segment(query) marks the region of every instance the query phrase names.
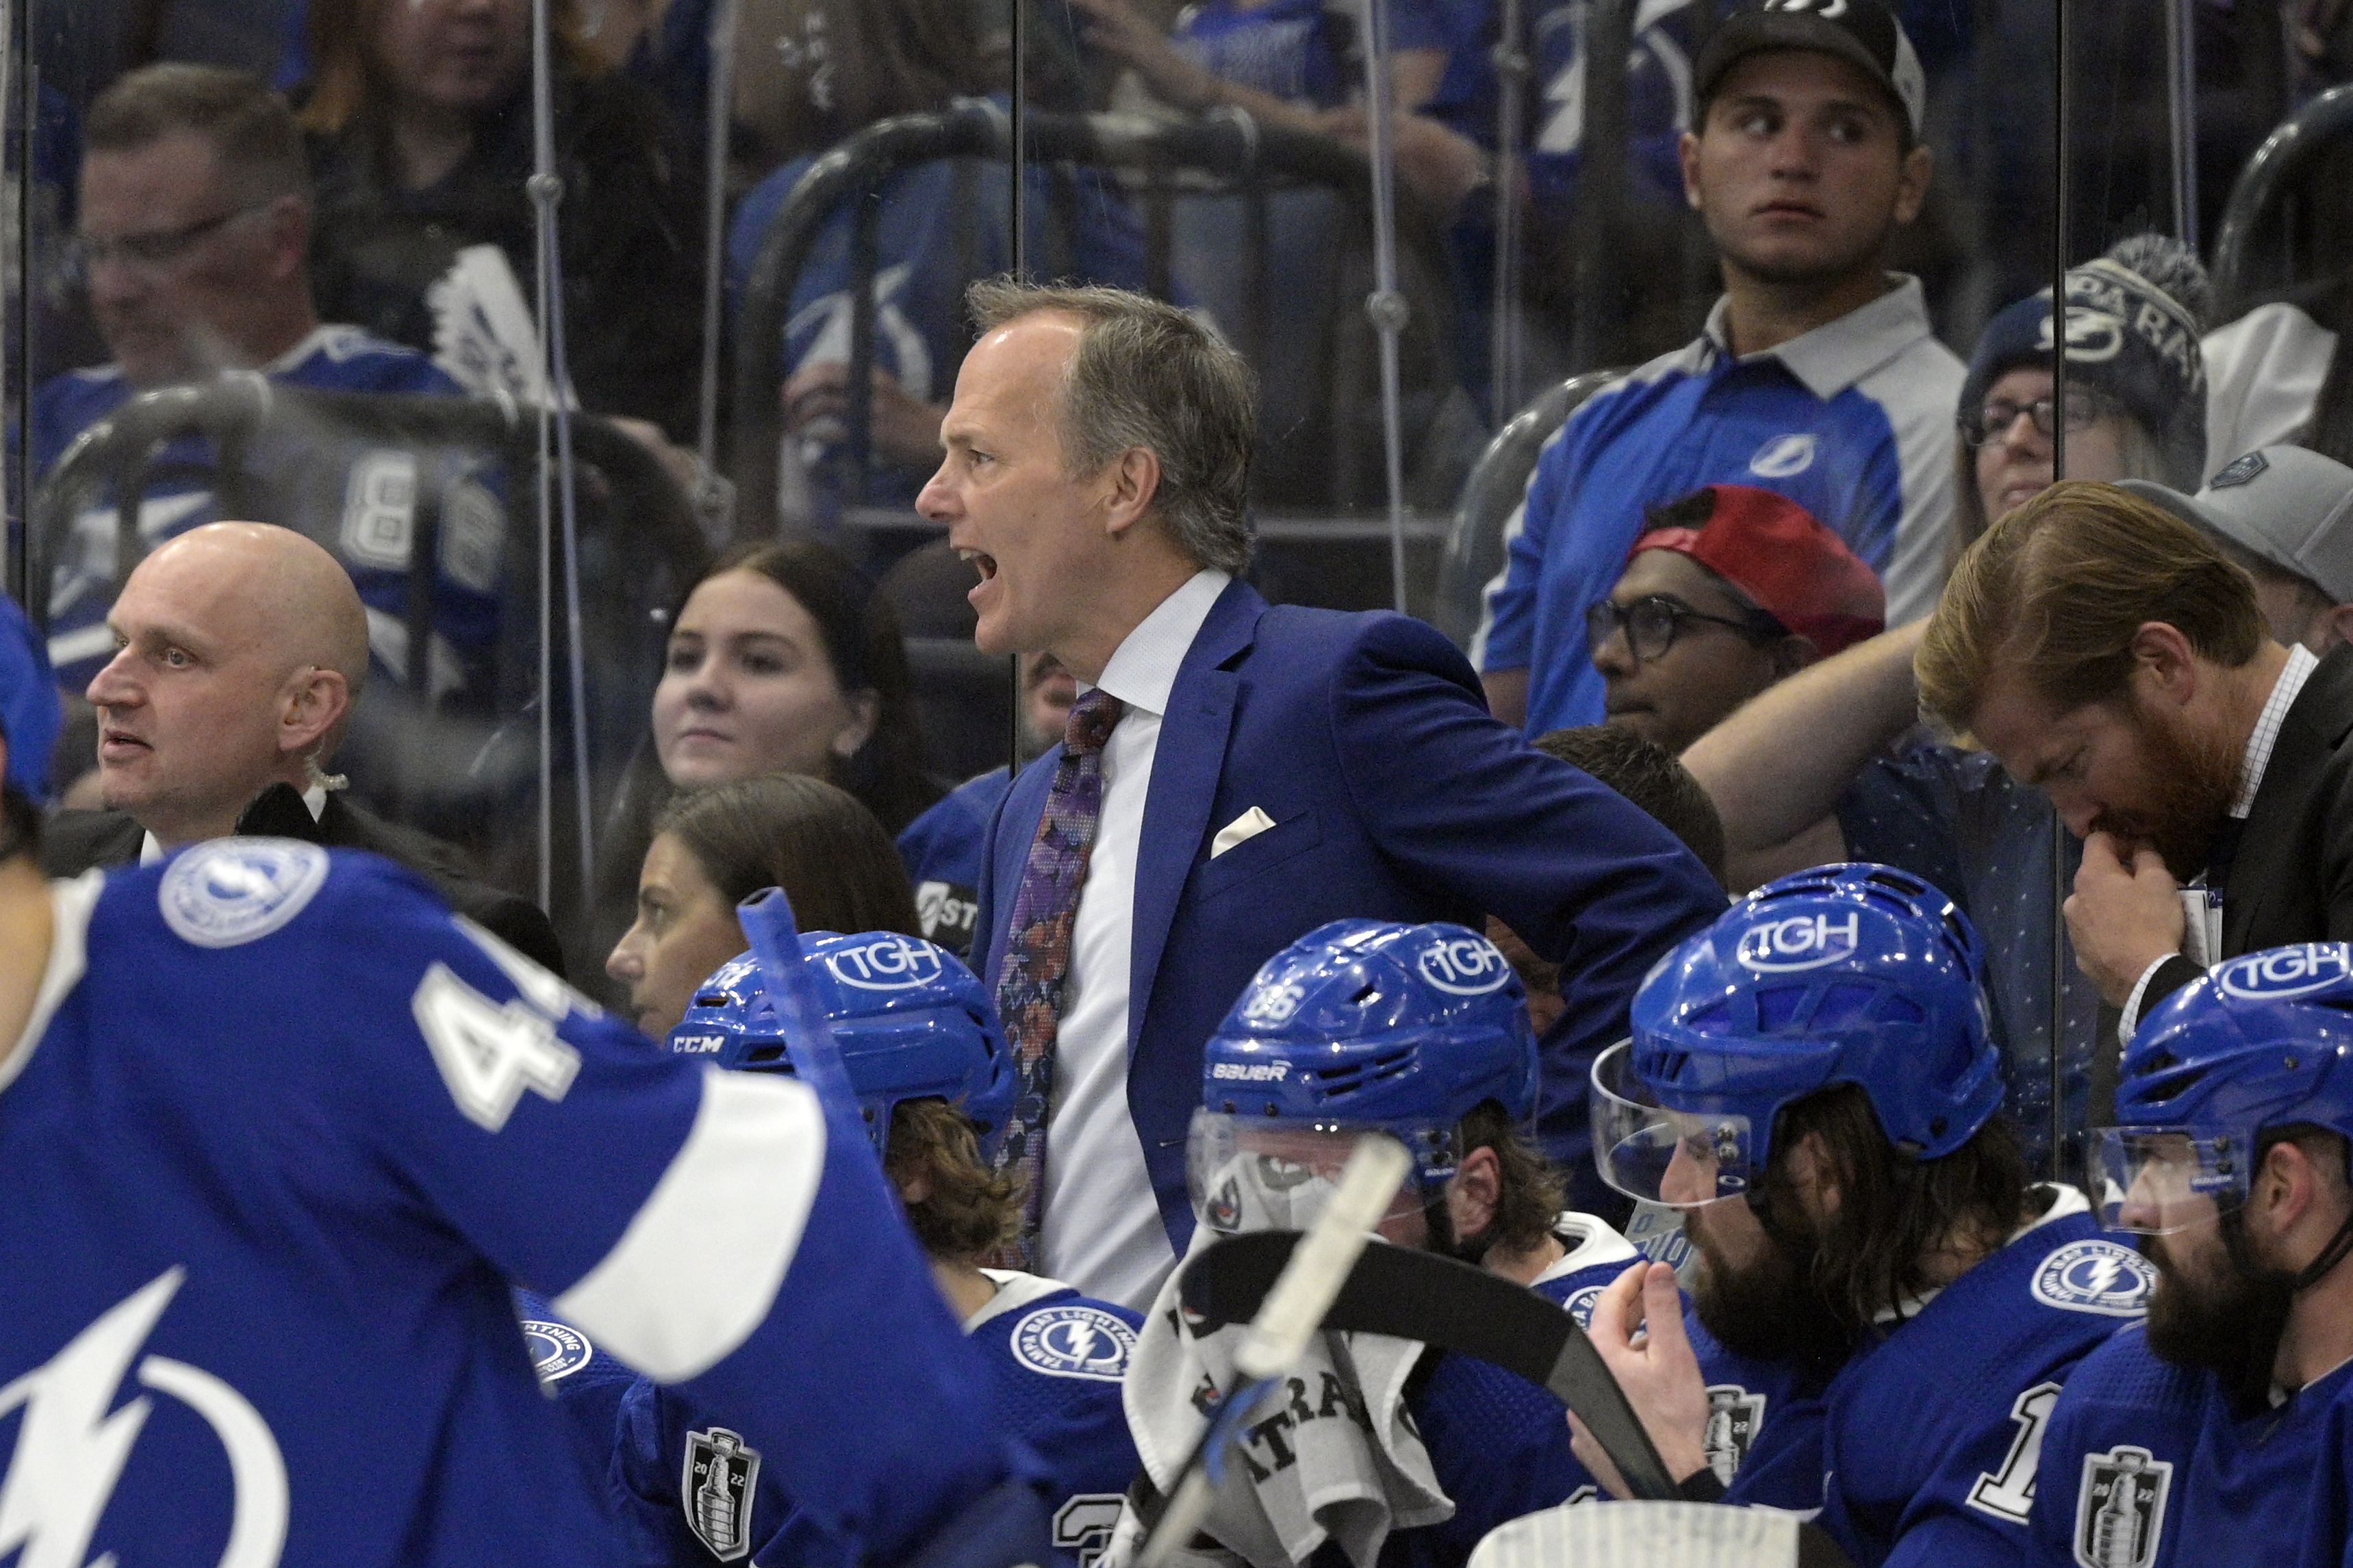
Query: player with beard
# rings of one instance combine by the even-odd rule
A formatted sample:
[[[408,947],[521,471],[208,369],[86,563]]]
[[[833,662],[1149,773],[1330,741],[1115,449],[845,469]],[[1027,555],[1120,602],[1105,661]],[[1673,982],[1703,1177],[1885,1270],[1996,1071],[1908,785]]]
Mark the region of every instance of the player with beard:
[[[1981,948],[1967,919],[1919,880],[1888,868],[1850,864],[1769,882],[1680,949],[1637,994],[1632,1038],[1602,1056],[1594,1071],[1597,1156],[1609,1181],[1631,1195],[1683,1208],[1704,1260],[1695,1305],[1704,1326],[1736,1351],[1804,1367],[1837,1365],[1820,1398],[1817,1484],[1822,1527],[1862,1565],[2024,1563],[2041,1420],[2073,1364],[2141,1308],[2152,1276],[2138,1256],[2104,1238],[2078,1191],[2032,1186],[2015,1131],[2000,1111],[2001,1079],[1978,982]],[[1590,1332],[1687,1495],[1703,1495],[1711,1405],[1669,1268],[1654,1263],[1626,1270],[1597,1304]],[[1581,1432],[1579,1456],[1606,1466]]]
[[[2065,915],[2079,964],[2119,1021],[2094,1059],[2091,1119],[2104,1121],[2113,1095],[2116,1052],[2155,1004],[2222,959],[2297,942],[2353,940],[2353,651],[2339,647],[2324,658],[2269,640],[2251,581],[2200,529],[2113,485],[2071,481],[2055,486],[1998,522],[1965,552],[1924,636],[1915,663],[1922,708],[1956,732],[1973,733],[2015,778],[2041,788],[2085,847]]]
[[[2144,1332],[2126,1330],[2085,1359],[2068,1382],[2049,1420],[2033,1528],[2049,1563],[2143,1568],[2240,1560],[2338,1563],[2348,1547],[2346,1509],[2353,1470],[2345,1442],[2353,1407],[2353,1187],[2348,1180],[2348,1141],[2353,1126],[2353,947],[2330,942],[2249,953],[2184,987],[2155,1010],[2126,1055],[2116,1102],[2121,1125],[2094,1133],[2094,1163],[2108,1225],[2137,1235],[2158,1273]]]
[[[1546,445],[1505,533],[1508,563],[1486,590],[1483,621],[1471,651],[1497,716],[1535,734],[1603,720],[1604,687],[1587,639],[1587,616],[1617,580],[1651,508],[1719,482],[1772,489],[1818,519],[1884,582],[1887,623],[1914,620],[1933,605],[1949,551],[1957,405],[1966,367],[1935,338],[1919,280],[1885,269],[1891,237],[1922,210],[1935,160],[1921,141],[1926,98],[1921,64],[1894,10],[1878,0],[1751,0],[1725,11],[1692,64],[1693,121],[1679,147],[1683,192],[1718,253],[1725,290],[1696,340],[1617,379],[1582,405]]]

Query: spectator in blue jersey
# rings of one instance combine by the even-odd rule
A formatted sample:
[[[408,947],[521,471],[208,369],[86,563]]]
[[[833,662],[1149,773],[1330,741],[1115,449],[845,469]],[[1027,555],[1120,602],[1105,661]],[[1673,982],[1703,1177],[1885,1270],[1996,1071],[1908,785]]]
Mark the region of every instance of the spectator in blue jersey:
[[[354,392],[454,393],[457,386],[421,354],[320,320],[306,268],[314,213],[301,138],[285,107],[253,77],[216,68],[169,63],[129,74],[100,95],[88,116],[74,264],[112,363],[59,376],[36,390],[31,413],[35,479],[44,477],[78,436],[141,392],[254,370],[289,386]],[[116,586],[118,499],[75,520],[48,584],[50,654],[61,684],[78,690],[113,651],[103,618]],[[445,578],[452,563],[479,563],[446,583],[444,631],[455,644],[478,647],[489,638],[502,521],[486,493],[480,506],[453,506],[448,513],[468,548],[444,551]],[[365,465],[389,458],[322,437],[254,453],[254,465],[298,510],[320,512],[322,531],[344,519],[346,487]],[[140,542],[147,546],[206,519],[213,508],[210,446],[191,437],[159,452],[138,510]],[[408,594],[405,553],[412,502],[404,495],[363,542],[342,550],[366,598],[399,625]],[[406,659],[403,646],[378,649],[399,673]]]
[[[791,286],[783,347],[784,511],[790,521],[829,527],[845,505],[911,506],[939,455],[939,429],[954,378],[969,342],[962,292],[975,279],[1011,268],[1009,173],[996,162],[941,161],[902,169],[881,186],[871,297],[874,330],[869,447],[861,486],[848,448],[849,375],[852,331],[851,212],[846,205],[830,215]],[[1035,273],[1142,289],[1145,273],[1143,231],[1121,192],[1096,171],[1054,172],[1025,167],[1029,268]],[[920,0],[891,0],[896,22],[894,47],[865,65],[873,96],[901,112],[948,107],[950,87],[971,78],[979,43],[974,16]],[[811,153],[775,170],[743,198],[729,228],[727,277],[739,309],[768,233],[814,156]]]
[[[2158,1568],[2235,1561],[2340,1566],[2353,1538],[2353,1178],[2348,1178],[2348,1138],[2353,1135],[2353,1054],[2343,1022],[2353,995],[2353,947],[2316,943],[2246,954],[2187,984],[2153,1013],[2127,1050],[2116,1099],[2117,1126],[2093,1131],[2090,1163],[2109,1225],[2137,1236],[2157,1271],[2145,1331],[2129,1328],[2087,1357],[2067,1380],[2036,1436],[2046,1482],[2036,1490],[2032,1521],[2045,1563],[2121,1563]]]
[[[2153,1274],[2135,1252],[2104,1238],[2080,1191],[2031,1185],[1984,1018],[1980,949],[1971,923],[1933,888],[1893,868],[1849,864],[1770,883],[1680,948],[1637,994],[1631,1038],[1603,1056],[1594,1069],[1596,1150],[1606,1175],[1631,1196],[1680,1208],[1702,1258],[1694,1297],[1701,1324],[1734,1352],[1827,1373],[1811,1477],[1822,1525],[1860,1565],[2020,1563],[2031,1550],[2028,1511],[2036,1489],[2034,1422],[2076,1362],[2144,1309]],[[1671,1268],[1652,1262],[1627,1269],[1597,1301],[1588,1331],[1687,1496],[1746,1501],[1747,1465],[1725,1489],[1706,1476],[1712,1406]],[[1608,1461],[1581,1431],[1577,1450],[1599,1470]],[[1804,1457],[1786,1454],[1767,1468],[1787,1478]]]
[[[2197,489],[2205,474],[2207,385],[2200,341],[2212,290],[2196,252],[2169,237],[2148,233],[2128,237],[2066,275],[2066,479],[2150,481],[2184,492]],[[2053,483],[2053,310],[2048,289],[1996,314],[1979,335],[1959,397],[1959,431],[1974,459],[1956,469],[1955,552],[1966,547],[1990,525]]]
[[[912,821],[898,837],[898,847],[913,882],[925,937],[962,954],[970,945],[988,826],[1010,784],[1010,769],[1001,766],[965,782]],[[1076,679],[1051,654],[1023,654],[1019,665],[1024,763],[1060,742],[1076,695]]]
[[[605,839],[591,935],[597,952],[607,951],[628,924],[656,819],[673,793],[779,772],[807,774],[837,783],[873,814],[886,834],[896,834],[941,795],[927,769],[896,610],[842,554],[818,542],[740,546],[723,555],[688,592],[672,617],[663,674],[651,704],[649,735],[629,764]]]
[[[1018,1185],[992,1169],[989,1156],[1004,1130],[1016,1089],[1008,1048],[978,979],[944,951],[892,931],[808,934],[803,962],[829,1022],[849,1086],[941,1294],[986,1366],[991,1430],[1024,1445],[1044,1463],[1058,1568],[1091,1563],[1106,1543],[1137,1460],[1122,1405],[1123,1379],[1139,1321],[1127,1309],[1089,1299],[1056,1279],[984,1267],[1018,1225]],[[622,1399],[618,1424],[604,1423],[614,1492],[639,1561],[683,1564],[743,1558],[773,1568],[855,1568],[786,1486],[742,1447],[734,1415],[642,1381]],[[670,1042],[672,1053],[754,1073],[797,1071],[756,963],[747,955],[710,974]],[[752,1471],[736,1507],[717,1509],[704,1483],[717,1452],[747,1456]],[[575,1398],[575,1415],[599,1416],[601,1400]]]
[[[1925,90],[1919,61],[1895,17],[1875,0],[1852,0],[1835,13],[1743,5],[1712,33],[1693,77],[1701,117],[1680,143],[1685,192],[1717,247],[1726,290],[1696,342],[1628,375],[1580,406],[1544,451],[1507,531],[1507,565],[1487,590],[1484,619],[1472,648],[1495,713],[1535,732],[1600,719],[1604,687],[1585,643],[1585,621],[1641,530],[1643,508],[1717,481],[1761,485],[1788,494],[1833,530],[1886,584],[1889,620],[1900,623],[1926,613],[1945,568],[1954,442],[1950,416],[1964,368],[1932,335],[1918,280],[1883,270],[1891,234],[1917,215],[1927,194],[1934,157],[1919,142]]]
[[[628,990],[628,1009],[641,1030],[659,1037],[677,1026],[703,978],[747,946],[735,909],[762,887],[781,888],[800,926],[812,930],[885,930],[915,935],[918,924],[903,870],[871,814],[844,791],[816,777],[776,773],[698,789],[676,796],[657,818],[637,889],[637,918],[607,959],[607,973]]]
[[[46,652],[20,606],[6,595],[0,595],[0,741],[14,741],[8,750],[7,782],[35,801],[47,801],[50,793],[51,754],[62,724],[59,699]]]
[[[626,1550],[535,1379],[509,1283],[542,1290],[599,1346],[736,1420],[733,1432],[849,1563],[993,1568],[1043,1562],[1049,1533],[1038,1462],[999,1429],[989,1371],[942,1304],[870,1147],[799,1084],[717,1073],[664,1054],[378,858],[273,839],[218,839],[153,867],[51,884],[36,866],[39,812],[14,785],[0,785],[0,1157],[11,1177],[0,1216],[0,1409],[14,1427],[0,1468],[15,1550],[189,1568],[227,1562],[621,1568]],[[94,1412],[126,1395],[128,1418],[66,1410],[96,1386]]]
[[[475,340],[474,310],[529,298],[536,275],[535,207],[523,188],[534,165],[528,0],[311,0],[307,13],[312,72],[298,113],[309,141],[321,214],[312,256],[321,296],[328,310],[391,340],[462,358],[471,352],[511,353],[533,363],[526,344],[494,331],[489,349]],[[584,47],[575,5],[558,0],[553,8],[554,129],[569,377],[589,411],[647,420],[680,439],[694,430],[702,300],[700,195],[661,105],[642,85],[607,69]]]

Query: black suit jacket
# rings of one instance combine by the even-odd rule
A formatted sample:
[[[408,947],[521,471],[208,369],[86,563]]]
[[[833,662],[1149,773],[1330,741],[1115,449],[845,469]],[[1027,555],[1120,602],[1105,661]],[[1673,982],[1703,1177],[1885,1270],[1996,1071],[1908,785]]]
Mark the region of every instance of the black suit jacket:
[[[560,976],[564,972],[563,953],[547,916],[533,903],[478,880],[465,868],[456,849],[421,832],[386,821],[331,794],[315,822],[291,786],[277,785],[259,798],[238,821],[239,832],[301,838],[326,847],[361,849],[379,854],[425,876],[451,907]],[[60,812],[44,828],[42,859],[45,871],[54,877],[74,876],[91,868],[136,864],[146,832],[134,818],[118,810]]]
[[[2221,959],[2297,942],[2353,940],[2353,646],[2339,646],[2321,660],[2287,711],[2248,816],[2224,888]],[[2113,1106],[2118,1048],[2112,1031],[2116,1015],[2104,1009],[2105,1037],[2094,1059],[2105,1069],[2093,1083],[2094,1121],[2105,1121]],[[2162,999],[2205,972],[2185,957],[2165,961],[2144,991],[2139,1017],[2146,1019]]]

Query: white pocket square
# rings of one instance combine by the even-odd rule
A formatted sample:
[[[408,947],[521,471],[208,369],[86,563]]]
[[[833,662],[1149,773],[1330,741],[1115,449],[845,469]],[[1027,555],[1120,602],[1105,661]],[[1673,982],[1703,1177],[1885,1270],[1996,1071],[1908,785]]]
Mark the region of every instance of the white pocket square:
[[[1254,806],[1219,831],[1213,840],[1210,858],[1214,859],[1259,834],[1276,826],[1275,820],[1261,808]]]

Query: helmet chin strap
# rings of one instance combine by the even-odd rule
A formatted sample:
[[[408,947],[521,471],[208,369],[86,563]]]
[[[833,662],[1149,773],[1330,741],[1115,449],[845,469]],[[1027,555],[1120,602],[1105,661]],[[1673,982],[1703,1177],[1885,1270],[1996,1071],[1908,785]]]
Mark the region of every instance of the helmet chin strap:
[[[2295,1276],[2295,1289],[2300,1294],[2316,1285],[2336,1268],[2353,1249],[2353,1211],[2349,1213],[2317,1257]]]

